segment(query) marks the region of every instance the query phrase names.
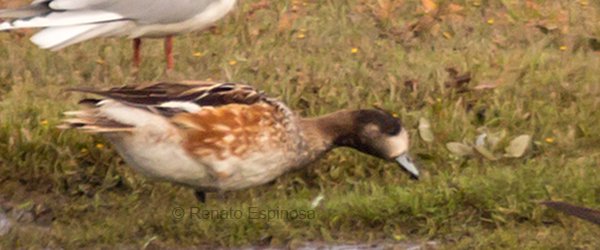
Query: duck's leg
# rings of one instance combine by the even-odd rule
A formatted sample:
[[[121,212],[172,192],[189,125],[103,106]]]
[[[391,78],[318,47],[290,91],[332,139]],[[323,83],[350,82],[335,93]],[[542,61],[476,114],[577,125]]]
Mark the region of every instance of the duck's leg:
[[[197,200],[202,203],[205,203],[206,199],[206,193],[203,191],[199,191],[197,189],[194,193]]]
[[[134,48],[133,55],[133,63],[134,67],[139,68],[139,67],[141,64],[141,40],[140,38],[137,38],[133,39],[133,50]]]
[[[167,71],[169,71],[173,69],[174,67],[174,60],[172,52],[173,46],[173,37],[174,36],[170,35],[165,38],[165,40],[164,47],[166,59],[167,66]]]

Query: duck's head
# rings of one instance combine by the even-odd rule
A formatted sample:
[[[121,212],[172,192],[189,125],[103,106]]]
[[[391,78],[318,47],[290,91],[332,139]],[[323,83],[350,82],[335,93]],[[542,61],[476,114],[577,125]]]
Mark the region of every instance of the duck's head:
[[[403,128],[400,120],[393,115],[385,111],[378,109],[364,109],[344,112],[347,119],[340,119],[340,121],[347,124],[339,124],[336,138],[333,143],[337,146],[342,146],[351,147],[363,152],[386,160],[395,161],[401,165],[413,178],[418,179],[419,175],[419,171],[413,163],[408,153],[409,149],[409,136],[405,128]]]

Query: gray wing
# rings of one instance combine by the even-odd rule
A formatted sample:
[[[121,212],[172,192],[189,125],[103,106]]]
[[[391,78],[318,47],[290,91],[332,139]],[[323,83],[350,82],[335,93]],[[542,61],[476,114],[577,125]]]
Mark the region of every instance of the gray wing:
[[[62,11],[94,10],[112,12],[121,15],[124,19],[129,19],[141,24],[163,24],[167,23],[180,22],[191,18],[203,11],[211,4],[222,0],[36,0],[29,6],[11,10],[0,10],[0,16],[6,18],[22,18],[48,14],[49,12]]]
[[[125,18],[134,20],[138,23],[145,24],[159,24],[180,22],[191,18],[203,11],[211,4],[222,0],[54,0],[65,2],[91,2],[87,8],[91,10],[102,10],[112,12],[119,14]],[[80,5],[81,3],[76,3]]]
[[[48,0],[34,0],[31,5],[18,8],[14,9],[0,9],[0,18],[6,18],[11,19],[31,17],[46,14],[51,12],[52,10],[47,6]]]

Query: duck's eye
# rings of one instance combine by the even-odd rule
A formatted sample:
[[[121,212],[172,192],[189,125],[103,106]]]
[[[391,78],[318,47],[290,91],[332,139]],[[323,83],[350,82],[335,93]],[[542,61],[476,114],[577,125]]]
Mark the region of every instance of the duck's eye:
[[[392,130],[387,130],[385,133],[390,136],[393,136],[397,134],[398,132],[398,130],[394,129]]]

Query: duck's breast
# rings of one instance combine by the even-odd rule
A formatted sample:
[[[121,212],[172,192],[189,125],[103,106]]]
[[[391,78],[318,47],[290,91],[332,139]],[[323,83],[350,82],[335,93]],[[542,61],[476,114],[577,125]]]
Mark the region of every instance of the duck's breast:
[[[288,117],[269,104],[261,103],[252,105],[240,105],[236,104],[228,105],[218,108],[205,108],[194,114],[183,114],[173,118],[174,122],[184,128],[185,133],[183,147],[200,162],[205,165],[215,179],[212,185],[220,189],[226,190],[239,189],[262,184],[274,179],[294,167],[297,163],[298,147],[298,135],[289,129],[291,122],[287,121]]]

